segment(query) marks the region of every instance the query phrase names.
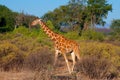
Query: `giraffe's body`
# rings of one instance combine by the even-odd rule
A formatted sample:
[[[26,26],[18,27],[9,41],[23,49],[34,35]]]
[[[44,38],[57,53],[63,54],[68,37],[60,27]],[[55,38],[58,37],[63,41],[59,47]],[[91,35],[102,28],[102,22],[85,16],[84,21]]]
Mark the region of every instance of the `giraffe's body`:
[[[67,66],[70,74],[71,72],[71,70],[69,66],[68,60],[66,56],[66,54],[70,53],[73,61],[72,71],[73,71],[75,63],[75,57],[77,56],[78,59],[80,59],[79,52],[79,48],[78,44],[74,41],[67,39],[63,36],[53,32],[53,31],[49,29],[41,19],[37,19],[33,21],[32,24],[32,25],[36,25],[39,24],[47,35],[53,40],[55,45],[54,44],[55,50],[55,63],[56,63],[58,55],[58,53],[61,53],[64,57],[67,64]]]

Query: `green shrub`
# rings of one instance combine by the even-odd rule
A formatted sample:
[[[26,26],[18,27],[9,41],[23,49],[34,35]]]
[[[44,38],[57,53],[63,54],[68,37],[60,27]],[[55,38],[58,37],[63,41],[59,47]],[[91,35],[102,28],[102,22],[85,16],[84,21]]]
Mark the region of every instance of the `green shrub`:
[[[102,33],[94,31],[95,30],[85,30],[87,31],[83,31],[81,37],[85,40],[98,40],[103,41],[104,39],[104,35]]]
[[[18,34],[22,35],[27,36],[30,34],[30,30],[24,26],[20,26],[13,31],[14,34]]]
[[[26,40],[25,41],[32,38],[33,38],[33,41],[36,41],[37,43],[37,41],[43,45],[46,45],[51,46],[51,44],[50,40],[43,30],[39,28],[36,29],[36,28],[29,29],[23,26],[21,26],[15,30],[14,31],[13,33],[17,36],[18,34],[18,37],[22,39],[26,38]],[[28,38],[29,39],[27,39],[27,38]],[[23,41],[24,41],[24,40],[23,39]]]
[[[81,36],[77,33],[79,32],[74,31],[68,32],[64,34],[64,36],[70,39],[79,40],[92,40],[103,41],[104,39],[104,34],[99,32],[97,32],[93,30],[89,30],[85,31],[82,31]]]
[[[72,39],[76,40],[80,38],[80,37],[77,32],[73,31],[69,32],[68,32],[64,34],[66,38]]]
[[[38,37],[40,33],[40,29],[30,29],[30,31],[29,36],[33,38],[34,38]]]
[[[14,30],[10,32],[5,33],[0,35],[1,38],[0,39],[1,40],[13,39],[17,37],[19,37],[23,36],[21,37],[25,36],[29,37],[30,33],[30,30],[27,28],[23,26],[20,26]]]
[[[112,32],[109,37],[109,40],[116,41],[120,41],[120,34],[113,32]]]

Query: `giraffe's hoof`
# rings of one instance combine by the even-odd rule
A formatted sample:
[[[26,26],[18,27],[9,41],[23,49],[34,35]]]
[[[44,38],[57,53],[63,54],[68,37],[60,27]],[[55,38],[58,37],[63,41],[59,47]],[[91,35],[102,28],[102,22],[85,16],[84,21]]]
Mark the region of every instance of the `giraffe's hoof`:
[[[70,74],[75,75],[76,75],[76,73],[78,72],[74,71]]]

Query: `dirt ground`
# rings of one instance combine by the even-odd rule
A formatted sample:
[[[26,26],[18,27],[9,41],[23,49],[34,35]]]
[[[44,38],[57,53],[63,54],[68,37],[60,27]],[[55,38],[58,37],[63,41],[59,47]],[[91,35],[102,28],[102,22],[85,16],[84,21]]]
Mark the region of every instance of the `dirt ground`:
[[[44,79],[40,79],[39,74],[38,72],[38,77],[39,78],[35,79],[36,73],[35,71],[29,71],[23,70],[19,72],[8,71],[10,72],[8,72],[0,71],[0,80],[42,80]],[[53,78],[56,77],[63,78],[67,78],[65,79],[57,79],[57,78],[53,80],[73,80],[72,78],[74,78],[74,77],[75,76],[71,77],[72,76],[67,73],[69,73],[65,62],[63,57],[60,57],[58,60],[58,61],[55,67],[54,66],[53,74]],[[92,79],[90,79],[85,76],[80,74],[78,77],[76,74],[77,78],[77,79],[76,78],[74,80],[91,80]],[[72,65],[72,62],[70,62],[70,65]],[[116,80],[120,80],[120,79],[113,79]]]
[[[34,76],[34,72],[27,71],[23,71],[21,72],[0,72],[0,80],[33,80]]]

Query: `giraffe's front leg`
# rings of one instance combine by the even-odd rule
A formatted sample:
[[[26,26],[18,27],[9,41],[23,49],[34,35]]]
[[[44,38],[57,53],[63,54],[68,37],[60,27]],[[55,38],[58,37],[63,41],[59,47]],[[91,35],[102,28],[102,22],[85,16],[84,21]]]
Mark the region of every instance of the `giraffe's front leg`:
[[[55,54],[54,65],[55,67],[58,57],[59,51],[57,50],[56,49]]]
[[[71,74],[71,72],[68,60],[65,53],[63,55],[68,68],[69,73]]]

